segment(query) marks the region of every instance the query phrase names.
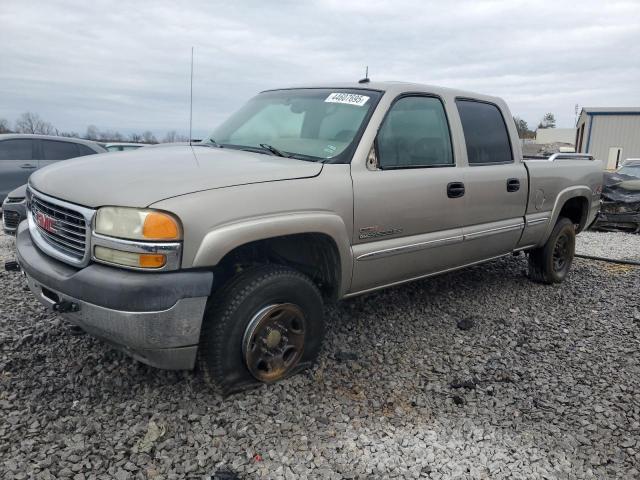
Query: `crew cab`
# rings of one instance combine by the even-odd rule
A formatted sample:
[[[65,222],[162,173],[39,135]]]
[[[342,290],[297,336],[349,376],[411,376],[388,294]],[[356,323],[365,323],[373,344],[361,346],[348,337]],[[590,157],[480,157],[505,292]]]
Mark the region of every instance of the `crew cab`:
[[[567,278],[572,262],[576,235],[592,223],[598,211],[602,180],[602,164],[588,155],[558,154],[544,160],[524,161],[511,112],[500,98],[427,85],[364,81],[356,83],[271,90],[260,93],[213,131],[211,136],[199,143],[125,152],[104,162],[79,159],[44,168],[31,176],[27,192],[28,220],[20,224],[16,241],[18,261],[36,298],[89,332],[110,342],[139,360],[160,368],[190,369],[199,363],[208,382],[226,394],[261,383],[275,382],[311,365],[319,353],[324,331],[323,304],[480,263],[521,251],[527,252],[531,280],[554,284]]]

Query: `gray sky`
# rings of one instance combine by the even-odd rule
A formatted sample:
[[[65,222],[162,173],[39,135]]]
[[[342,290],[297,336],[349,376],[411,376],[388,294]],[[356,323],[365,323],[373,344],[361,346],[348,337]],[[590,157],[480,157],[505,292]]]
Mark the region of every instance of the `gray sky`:
[[[33,110],[60,129],[84,133],[88,124],[125,133],[150,129],[160,138],[167,130],[188,131],[188,116],[190,47],[195,46],[194,136],[204,135],[249,97],[262,89],[295,84],[360,79],[367,64],[374,80],[404,80],[472,90],[505,97],[513,111],[535,127],[546,111],[555,113],[559,127],[573,127],[575,103],[587,106],[640,106],[640,1],[444,1],[438,2],[402,0],[241,1],[134,1],[3,0],[0,12],[0,116],[13,123],[20,113]]]

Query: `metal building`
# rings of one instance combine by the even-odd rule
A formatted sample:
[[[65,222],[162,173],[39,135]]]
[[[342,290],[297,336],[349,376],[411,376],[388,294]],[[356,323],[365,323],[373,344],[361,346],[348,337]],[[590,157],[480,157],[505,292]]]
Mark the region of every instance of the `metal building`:
[[[576,152],[589,153],[606,163],[605,168],[613,170],[627,158],[640,158],[640,108],[590,108],[584,107],[581,112],[577,123],[576,142]]]
[[[575,145],[576,135],[576,128],[538,128],[536,131],[535,143],[540,144],[562,143],[566,143],[571,145]]]

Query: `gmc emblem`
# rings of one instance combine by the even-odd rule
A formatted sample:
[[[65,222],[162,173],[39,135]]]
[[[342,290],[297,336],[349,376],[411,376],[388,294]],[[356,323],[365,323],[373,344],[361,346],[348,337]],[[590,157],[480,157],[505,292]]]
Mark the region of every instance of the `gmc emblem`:
[[[36,212],[35,220],[37,225],[44,230],[51,233],[55,233],[55,221],[53,218],[46,215],[41,212]]]

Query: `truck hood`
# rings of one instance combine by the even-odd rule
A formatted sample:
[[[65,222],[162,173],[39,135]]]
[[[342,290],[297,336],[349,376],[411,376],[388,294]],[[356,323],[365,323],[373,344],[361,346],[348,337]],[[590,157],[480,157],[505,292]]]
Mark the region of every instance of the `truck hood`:
[[[128,152],[100,154],[59,162],[37,171],[30,177],[29,183],[35,189],[50,196],[92,208],[106,205],[144,207],[168,198],[200,191],[248,184],[314,177],[322,171],[322,164],[238,150],[186,145],[155,148],[143,148]]]

